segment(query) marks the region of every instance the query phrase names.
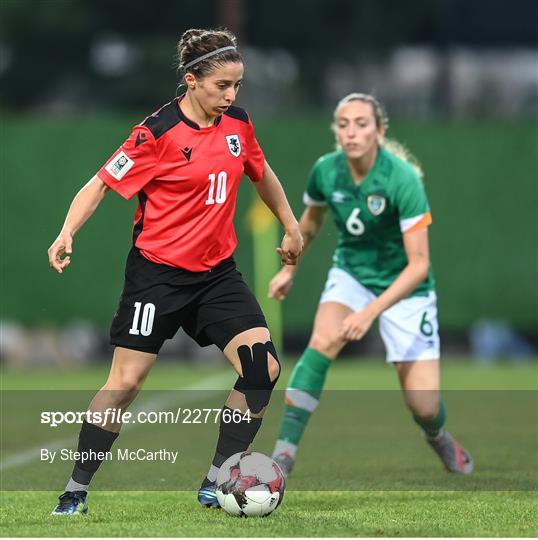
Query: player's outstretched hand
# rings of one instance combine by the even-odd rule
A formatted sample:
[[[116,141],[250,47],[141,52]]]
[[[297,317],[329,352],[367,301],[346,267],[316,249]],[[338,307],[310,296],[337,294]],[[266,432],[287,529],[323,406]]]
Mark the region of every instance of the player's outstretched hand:
[[[53,243],[48,250],[49,263],[51,268],[52,268],[61,274],[63,271],[71,262],[72,246],[73,239],[71,234],[62,231]]]
[[[270,282],[269,285],[268,297],[281,301],[285,299],[286,296],[293,284],[294,271],[292,266],[284,266],[273,278]]]
[[[296,265],[298,257],[299,257],[303,249],[303,238],[298,227],[291,231],[287,231],[284,236],[280,248],[275,249],[280,254],[282,263],[289,265]]]
[[[361,339],[369,329],[376,317],[374,313],[367,307],[359,311],[353,313],[349,315],[344,319],[341,330],[341,338],[346,341],[356,341]]]

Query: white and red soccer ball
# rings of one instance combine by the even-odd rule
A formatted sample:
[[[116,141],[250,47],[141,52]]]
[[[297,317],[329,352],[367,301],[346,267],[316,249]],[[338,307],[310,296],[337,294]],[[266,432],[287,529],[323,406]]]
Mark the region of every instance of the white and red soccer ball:
[[[262,453],[245,451],[233,455],[224,462],[219,471],[216,482],[216,494],[220,505],[228,513],[235,516],[248,517],[260,517],[269,515],[282,503],[285,487],[285,479],[279,466],[270,458]]]

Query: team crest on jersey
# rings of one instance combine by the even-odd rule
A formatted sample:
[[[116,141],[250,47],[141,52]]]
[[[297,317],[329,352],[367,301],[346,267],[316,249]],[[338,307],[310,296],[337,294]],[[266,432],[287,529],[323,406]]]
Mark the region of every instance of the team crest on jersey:
[[[241,151],[241,145],[240,140],[238,135],[234,134],[232,135],[228,135],[227,134],[226,139],[230,152],[234,157],[238,157],[240,155]]]
[[[127,156],[122,150],[105,168],[108,173],[117,180],[120,181],[124,176],[132,167],[134,165],[134,161]]]
[[[378,195],[370,195],[367,199],[368,208],[373,215],[376,216],[380,215],[384,210],[386,205],[386,201],[385,197]]]

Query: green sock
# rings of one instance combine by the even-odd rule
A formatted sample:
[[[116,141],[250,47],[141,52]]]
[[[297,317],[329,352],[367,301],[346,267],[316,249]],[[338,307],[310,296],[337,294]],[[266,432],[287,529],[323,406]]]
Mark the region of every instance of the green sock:
[[[312,413],[318,405],[325,381],[328,368],[331,364],[331,359],[311,348],[307,348],[296,365],[291,376],[286,393],[283,419],[280,428],[279,440],[297,445]]]
[[[442,429],[446,421],[447,413],[445,404],[443,399],[441,397],[439,404],[439,410],[437,415],[434,419],[430,420],[425,420],[413,415],[415,421],[423,430],[428,438],[434,438],[438,436]]]

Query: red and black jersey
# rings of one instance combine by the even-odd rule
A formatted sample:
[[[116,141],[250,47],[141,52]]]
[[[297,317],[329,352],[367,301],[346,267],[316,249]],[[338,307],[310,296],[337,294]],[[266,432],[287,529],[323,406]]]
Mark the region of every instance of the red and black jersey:
[[[98,172],[98,176],[112,189],[127,199],[138,193],[139,201],[135,216],[133,233],[134,243],[145,257],[154,262],[197,272],[211,269],[234,252],[237,242],[233,222],[239,183],[244,172],[254,183],[262,179],[265,159],[254,133],[254,129],[247,113],[243,109],[232,106],[209,127],[201,127],[184,115],[179,107],[180,97],[167,104],[133,128],[130,136]]]

